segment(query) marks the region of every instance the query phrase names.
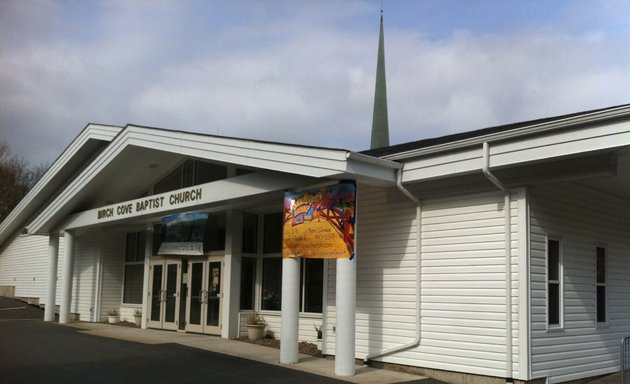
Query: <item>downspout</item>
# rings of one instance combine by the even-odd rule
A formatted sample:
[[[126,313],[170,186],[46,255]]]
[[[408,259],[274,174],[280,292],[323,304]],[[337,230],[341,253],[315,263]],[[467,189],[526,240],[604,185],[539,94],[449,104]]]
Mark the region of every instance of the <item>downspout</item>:
[[[364,365],[368,365],[368,361],[378,357],[389,355],[416,347],[420,344],[421,336],[421,306],[421,246],[421,201],[402,185],[402,168],[396,169],[397,177],[397,187],[407,198],[416,203],[416,225],[417,229],[416,250],[416,280],[417,284],[416,289],[416,334],[415,338],[412,342],[380,352],[366,355],[364,359]]]
[[[482,171],[486,178],[490,181],[499,189],[504,193],[505,235],[505,270],[506,278],[505,291],[506,321],[506,376],[508,382],[513,382],[512,378],[513,372],[512,367],[513,363],[512,350],[512,319],[511,288],[512,283],[511,274],[511,227],[510,190],[489,171],[489,146],[488,142],[483,142],[483,164]]]

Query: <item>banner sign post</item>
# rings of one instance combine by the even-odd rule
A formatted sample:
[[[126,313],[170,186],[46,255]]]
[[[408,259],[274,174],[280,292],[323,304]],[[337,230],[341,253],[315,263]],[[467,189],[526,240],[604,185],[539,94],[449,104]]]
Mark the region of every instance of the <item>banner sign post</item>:
[[[356,185],[354,181],[338,183],[328,187],[298,192],[286,192],[284,200],[283,243],[283,258],[310,258],[337,259],[342,258],[353,259],[355,250]]]

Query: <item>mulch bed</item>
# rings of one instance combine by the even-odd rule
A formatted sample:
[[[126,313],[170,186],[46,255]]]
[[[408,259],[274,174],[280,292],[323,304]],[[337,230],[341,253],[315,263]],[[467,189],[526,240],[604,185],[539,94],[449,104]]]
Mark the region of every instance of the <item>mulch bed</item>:
[[[270,337],[262,338],[256,341],[251,341],[248,337],[244,336],[237,339],[238,341],[251,343],[273,348],[280,349],[281,341]],[[316,357],[322,357],[321,351],[317,349],[317,345],[312,343],[304,342],[299,342],[298,347],[299,353],[309,355]],[[118,322],[120,323],[110,324],[113,325],[125,327],[136,327],[135,323],[131,322],[123,321]]]
[[[135,323],[136,322],[121,321],[117,323],[110,323],[111,325],[115,325],[119,326],[126,327],[138,328]]]
[[[281,344],[280,340],[268,337],[262,338],[256,341],[252,341],[247,337],[241,337],[237,339],[240,341],[274,348],[279,349]],[[313,356],[318,357],[322,357],[321,351],[318,350],[316,344],[305,342],[299,342],[298,347],[299,353]]]

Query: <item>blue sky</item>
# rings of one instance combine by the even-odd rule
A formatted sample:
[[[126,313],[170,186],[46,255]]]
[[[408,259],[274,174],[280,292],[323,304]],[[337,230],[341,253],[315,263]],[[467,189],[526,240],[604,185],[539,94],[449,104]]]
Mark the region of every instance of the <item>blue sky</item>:
[[[369,145],[381,1],[92,1],[0,0],[0,137],[8,140],[14,152],[34,164],[52,162],[89,122],[120,125],[128,123],[248,138],[361,150]],[[420,1],[384,0],[386,61],[391,144],[492,126],[616,105],[630,103],[630,1],[619,1]]]

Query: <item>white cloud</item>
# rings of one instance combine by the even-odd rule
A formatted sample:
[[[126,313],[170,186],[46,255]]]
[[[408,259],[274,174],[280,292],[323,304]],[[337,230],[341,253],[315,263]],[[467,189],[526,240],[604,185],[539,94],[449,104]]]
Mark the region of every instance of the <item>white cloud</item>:
[[[67,34],[62,19],[67,16],[54,2],[45,2],[44,13],[31,7],[8,12],[19,18],[9,26],[16,33],[0,38],[0,136],[7,136],[15,149],[34,162],[52,161],[89,121],[110,124],[132,123],[224,135],[362,150],[369,146],[377,44],[377,25],[367,26],[356,20],[373,8],[359,1],[343,7],[333,2],[330,7],[310,5],[305,12],[298,6],[275,4],[278,10],[242,6],[215,15],[215,5],[205,5],[209,26],[205,26],[195,2],[162,3],[106,2]],[[625,103],[630,95],[630,58],[620,47],[630,46],[629,34],[611,33],[601,27],[573,34],[558,27],[541,26],[493,34],[462,30],[440,39],[429,40],[421,29],[399,29],[386,22],[386,58],[391,138],[393,144],[467,130]],[[45,13],[55,14],[54,21],[46,21]],[[26,28],[25,41],[17,37]]]

